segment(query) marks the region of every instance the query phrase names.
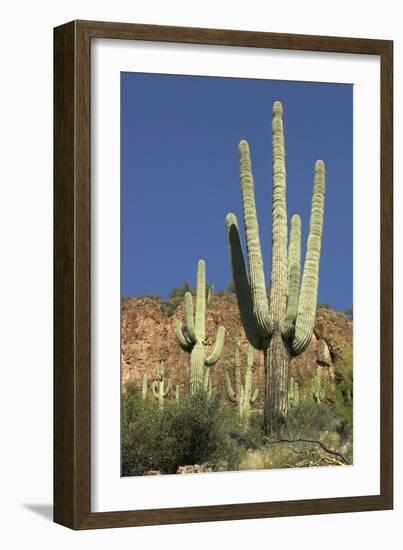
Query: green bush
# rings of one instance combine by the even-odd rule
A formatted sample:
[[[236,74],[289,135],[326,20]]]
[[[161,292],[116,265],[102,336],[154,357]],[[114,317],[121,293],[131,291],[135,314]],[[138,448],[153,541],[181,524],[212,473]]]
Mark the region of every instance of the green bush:
[[[325,432],[337,432],[344,442],[352,438],[353,420],[352,400],[346,400],[344,396],[344,389],[341,385],[331,386],[330,384],[325,386],[326,398],[326,402],[318,403],[311,401],[301,401],[298,406],[291,408],[289,414],[289,432],[291,437],[295,438],[320,439]]]
[[[255,412],[251,413],[248,424],[246,425],[237,417],[237,422],[233,427],[231,433],[231,437],[241,446],[248,450],[252,450],[259,449],[265,442],[265,435],[264,426],[263,411]]]
[[[172,316],[176,311],[179,305],[183,303],[184,297],[186,292],[190,292],[194,297],[196,293],[196,289],[190,286],[188,282],[184,282],[182,286],[174,288],[169,292],[167,300],[159,299],[160,307],[161,311],[168,317]],[[209,289],[214,289],[210,283],[206,283],[206,296],[207,296]]]
[[[122,399],[122,476],[142,475],[148,471],[156,470],[163,474],[175,474],[179,466],[208,463],[215,470],[226,470],[237,469],[246,450],[239,446],[231,435],[235,428],[236,422],[233,411],[221,409],[218,397],[209,397],[202,391],[196,395],[187,397],[178,403],[171,401],[166,403],[163,409],[159,409],[154,401],[142,400],[138,394],[126,392]]]
[[[322,431],[331,431],[336,429],[337,421],[330,405],[321,403],[321,404],[311,401],[302,401],[296,406],[291,408],[289,412],[289,431],[290,437],[295,438],[318,439]]]

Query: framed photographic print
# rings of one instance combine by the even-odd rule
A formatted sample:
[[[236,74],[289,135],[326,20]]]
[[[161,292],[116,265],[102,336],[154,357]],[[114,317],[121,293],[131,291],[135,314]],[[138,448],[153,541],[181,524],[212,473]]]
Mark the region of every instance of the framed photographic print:
[[[54,521],[74,529],[83,529],[388,509],[393,507],[392,302],[393,110],[392,41],[82,21],[74,21],[54,29],[54,152],[55,228],[54,291]]]

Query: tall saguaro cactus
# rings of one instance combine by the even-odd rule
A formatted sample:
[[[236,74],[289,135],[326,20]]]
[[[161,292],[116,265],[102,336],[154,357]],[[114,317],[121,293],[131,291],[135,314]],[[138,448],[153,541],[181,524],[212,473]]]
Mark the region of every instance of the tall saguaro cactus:
[[[196,310],[194,314],[193,299],[190,292],[185,293],[184,301],[185,327],[178,319],[176,323],[175,333],[179,343],[184,350],[190,353],[190,393],[194,394],[199,388],[203,387],[205,372],[205,367],[210,367],[217,363],[222,352],[225,336],[225,330],[223,326],[218,327],[216,342],[213,350],[210,355],[206,356],[206,329],[205,325],[206,311],[206,270],[204,260],[199,260],[197,271],[196,302]]]
[[[266,287],[255,201],[253,176],[248,142],[243,140],[239,144],[241,191],[248,260],[248,272],[245,264],[236,216],[231,213],[227,215],[226,222],[234,284],[242,323],[249,342],[264,353],[266,378],[265,387],[265,424],[268,435],[280,436],[287,429],[288,409],[289,367],[291,355],[300,355],[308,346],[312,336],[316,313],[319,267],[324,210],[325,188],[325,166],[322,160],[315,161],[314,180],[309,230],[304,268],[301,283],[301,221],[298,215],[292,216],[289,240],[288,238],[286,192],[286,171],[282,104],[277,100],[273,105],[272,136],[273,187],[272,206],[272,253],[270,287],[270,299],[267,298]]]
[[[255,403],[259,393],[259,391],[257,387],[252,395],[252,387],[254,367],[254,347],[248,344],[247,364],[244,375],[244,383],[242,383],[240,348],[240,341],[237,339],[234,346],[235,388],[234,390],[232,386],[228,370],[228,366],[225,362],[223,366],[224,372],[224,377],[226,392],[229,400],[237,404],[239,415],[242,419],[248,422],[250,414],[250,406]]]

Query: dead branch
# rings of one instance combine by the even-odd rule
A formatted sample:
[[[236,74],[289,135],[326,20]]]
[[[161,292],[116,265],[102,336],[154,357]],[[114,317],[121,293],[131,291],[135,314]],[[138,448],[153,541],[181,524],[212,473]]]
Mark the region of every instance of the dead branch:
[[[340,453],[325,446],[321,441],[317,440],[301,439],[303,438],[295,439],[276,439],[264,438],[269,444],[288,443],[303,443],[316,444],[320,446],[324,451],[335,456],[339,457],[342,462],[346,465],[351,465],[350,461],[346,457]]]

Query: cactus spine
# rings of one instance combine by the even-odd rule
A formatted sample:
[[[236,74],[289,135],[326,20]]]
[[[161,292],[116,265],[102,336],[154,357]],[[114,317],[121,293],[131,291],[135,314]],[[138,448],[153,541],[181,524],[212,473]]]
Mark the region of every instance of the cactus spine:
[[[248,272],[244,259],[236,216],[231,213],[226,217],[227,232],[234,284],[242,323],[248,340],[255,348],[263,351],[266,377],[265,390],[265,426],[268,435],[280,436],[287,429],[288,409],[289,367],[291,356],[301,354],[308,346],[312,336],[316,311],[320,254],[324,211],[325,187],[325,164],[320,160],[315,162],[312,202],[306,254],[301,285],[301,219],[295,214],[291,219],[289,242],[287,223],[285,148],[282,116],[283,110],[281,102],[277,101],[273,105],[272,136],[273,191],[272,206],[272,255],[270,285],[270,302],[267,298],[266,287],[255,202],[253,175],[248,142],[242,140],[239,145],[241,191],[248,260]]]
[[[234,359],[235,381],[235,390],[233,389],[230,378],[227,364],[223,364],[225,386],[227,395],[229,400],[237,404],[239,414],[241,418],[248,422],[250,414],[251,405],[254,404],[260,391],[256,388],[252,396],[252,381],[254,369],[254,349],[249,343],[248,345],[247,364],[244,375],[244,383],[242,383],[240,349],[240,340],[236,339],[234,346]]]
[[[186,293],[184,299],[185,321],[185,327],[178,319],[176,322],[175,334],[179,343],[184,350],[190,353],[190,393],[194,394],[199,388],[203,388],[205,372],[203,368],[213,366],[219,359],[223,348],[225,336],[225,330],[223,326],[218,327],[216,342],[214,348],[211,354],[206,357],[206,331],[205,327],[206,307],[206,272],[204,260],[199,260],[197,272],[196,301],[196,310],[194,315],[193,300],[190,292]]]
[[[148,384],[148,377],[147,373],[144,373],[143,377],[142,386],[142,399],[145,400],[147,396]]]
[[[169,379],[165,389],[165,365],[164,360],[160,360],[160,365],[157,376],[157,380],[153,383],[152,388],[154,396],[158,399],[160,408],[163,408],[164,404],[164,400],[168,395],[170,391],[171,387],[171,382]]]

